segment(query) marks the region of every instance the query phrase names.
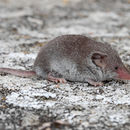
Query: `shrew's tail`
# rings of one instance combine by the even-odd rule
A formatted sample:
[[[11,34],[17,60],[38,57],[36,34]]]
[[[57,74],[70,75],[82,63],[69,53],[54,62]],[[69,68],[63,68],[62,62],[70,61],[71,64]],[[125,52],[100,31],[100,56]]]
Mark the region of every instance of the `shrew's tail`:
[[[6,68],[0,68],[0,73],[6,73],[18,76],[23,77],[29,77],[36,76],[36,73],[33,71],[29,71],[16,69]]]

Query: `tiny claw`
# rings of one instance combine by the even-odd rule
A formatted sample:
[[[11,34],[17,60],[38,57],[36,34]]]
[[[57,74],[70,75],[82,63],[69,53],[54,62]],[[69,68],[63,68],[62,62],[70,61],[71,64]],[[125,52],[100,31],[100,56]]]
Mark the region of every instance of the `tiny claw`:
[[[66,83],[67,81],[63,78],[58,78],[60,84],[61,83]]]
[[[48,80],[51,81],[52,81],[56,83],[66,83],[67,81],[63,78],[58,78],[54,77],[49,74],[48,76]]]
[[[105,85],[101,82],[96,82],[94,86],[102,86]]]
[[[105,85],[101,82],[97,82],[90,80],[88,80],[88,83],[96,87],[97,86],[102,86]]]

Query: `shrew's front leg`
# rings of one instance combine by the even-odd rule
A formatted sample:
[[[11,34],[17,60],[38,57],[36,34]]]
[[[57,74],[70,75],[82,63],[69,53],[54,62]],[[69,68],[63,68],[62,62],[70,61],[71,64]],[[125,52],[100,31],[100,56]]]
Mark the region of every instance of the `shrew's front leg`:
[[[102,86],[105,85],[101,82],[96,82],[90,79],[86,81],[88,82],[88,83],[94,86]]]

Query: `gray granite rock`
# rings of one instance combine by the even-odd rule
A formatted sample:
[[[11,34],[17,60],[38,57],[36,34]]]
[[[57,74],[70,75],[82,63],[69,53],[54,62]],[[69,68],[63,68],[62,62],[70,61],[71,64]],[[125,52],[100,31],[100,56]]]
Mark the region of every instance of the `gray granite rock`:
[[[7,67],[21,69],[31,70],[33,65],[34,60],[41,46],[43,45],[53,38],[63,34],[81,34],[92,37],[97,40],[110,43],[119,53],[125,64],[130,68],[130,0],[61,0],[19,0],[0,0],[0,67]],[[53,122],[57,120],[68,122],[71,126],[62,126],[59,128],[53,127],[52,129],[97,130],[130,130],[130,82],[119,82],[113,81],[107,82],[101,87],[94,87],[86,83],[75,83],[69,82],[66,84],[56,84],[37,78],[22,78],[10,75],[0,75],[0,130],[36,130],[42,126],[46,122]]]

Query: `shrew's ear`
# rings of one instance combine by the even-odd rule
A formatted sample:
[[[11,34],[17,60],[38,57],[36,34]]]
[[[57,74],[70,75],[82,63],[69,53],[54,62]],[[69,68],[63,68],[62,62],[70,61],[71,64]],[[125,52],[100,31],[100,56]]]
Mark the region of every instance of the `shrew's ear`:
[[[101,52],[96,52],[94,53],[93,53],[91,58],[93,62],[93,63],[102,68],[105,68],[106,64],[105,63],[105,59],[107,56],[107,55]]]

